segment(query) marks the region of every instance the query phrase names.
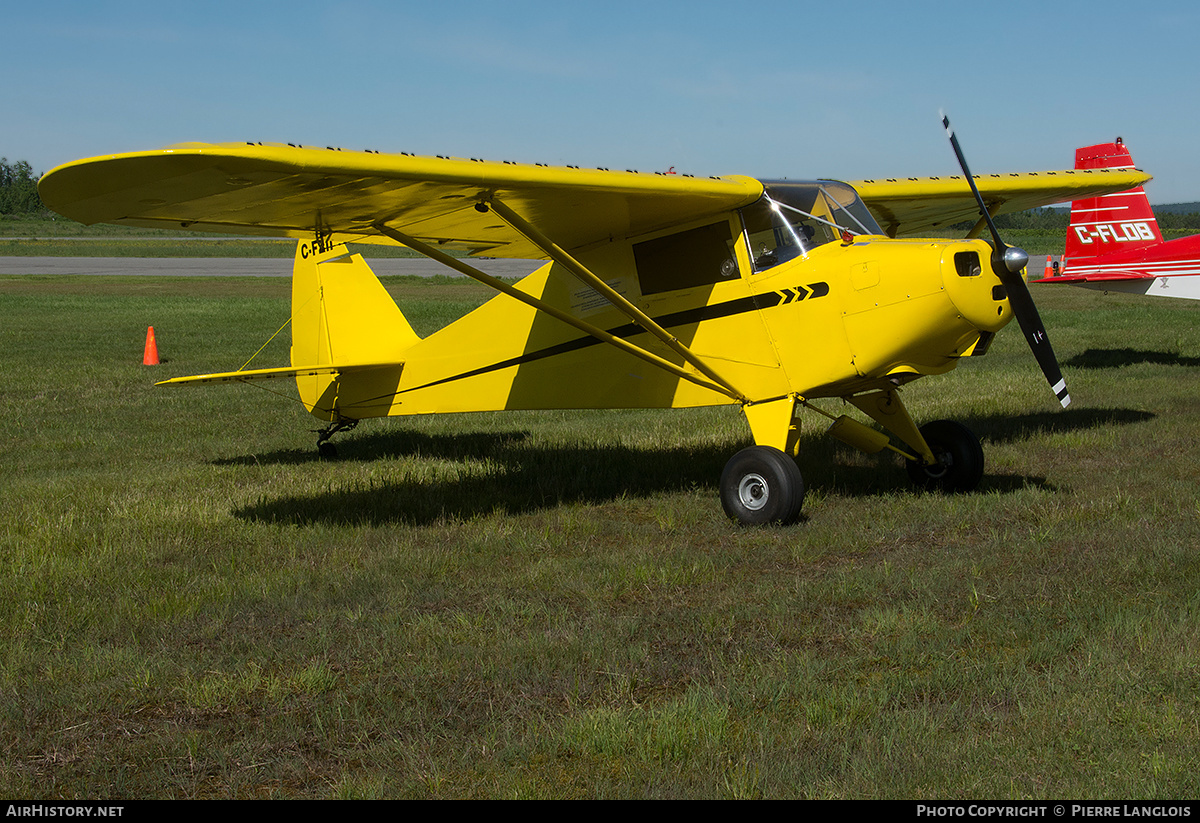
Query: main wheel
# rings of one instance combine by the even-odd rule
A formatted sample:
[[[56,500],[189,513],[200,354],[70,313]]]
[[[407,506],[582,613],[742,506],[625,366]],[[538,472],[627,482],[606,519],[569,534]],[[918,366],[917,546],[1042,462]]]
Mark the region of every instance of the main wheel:
[[[928,423],[919,429],[939,463],[927,467],[920,461],[906,461],[906,468],[913,483],[920,488],[954,493],[973,491],[982,479],[984,467],[984,455],[978,439],[972,431],[958,422],[947,420],[939,420]]]
[[[720,483],[720,497],[725,513],[743,525],[786,524],[794,521],[798,516],[804,499],[805,489],[801,474],[793,459],[774,447],[754,446],[740,451],[730,459],[723,471]]]

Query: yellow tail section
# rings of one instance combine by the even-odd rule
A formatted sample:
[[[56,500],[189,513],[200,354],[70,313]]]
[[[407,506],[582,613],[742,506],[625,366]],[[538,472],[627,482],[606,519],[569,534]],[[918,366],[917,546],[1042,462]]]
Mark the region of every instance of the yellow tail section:
[[[316,373],[296,374],[297,385],[302,402],[315,417],[332,421],[384,416],[390,409],[402,371],[405,352],[420,339],[386,290],[360,255],[351,255],[343,244],[323,253],[316,252],[313,244],[300,242],[297,248],[293,269],[291,362],[294,369],[327,368]]]

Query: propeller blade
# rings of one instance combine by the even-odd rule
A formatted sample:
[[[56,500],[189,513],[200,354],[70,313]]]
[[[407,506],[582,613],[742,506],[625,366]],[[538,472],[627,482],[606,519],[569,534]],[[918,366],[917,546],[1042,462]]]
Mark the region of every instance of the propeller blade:
[[[1024,250],[1005,244],[998,231],[970,172],[965,158],[947,116],[943,112],[942,121],[962,171],[967,180],[994,241],[991,259],[993,270],[1004,285],[1011,305],[1020,327],[1041,369],[1062,407],[1067,407],[1071,401],[1062,373],[1041,319],[1027,285],[1021,273],[1028,261],[1028,255]]]
[[[1070,403],[1071,399],[1057,360],[1027,285],[1018,273],[1015,285],[1005,284],[1009,300],[1020,327],[1041,369],[1062,407],[1066,408]]]

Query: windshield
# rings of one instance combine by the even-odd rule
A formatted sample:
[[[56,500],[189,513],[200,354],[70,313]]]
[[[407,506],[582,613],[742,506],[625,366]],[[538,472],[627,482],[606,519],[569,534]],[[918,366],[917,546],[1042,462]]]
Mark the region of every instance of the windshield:
[[[854,235],[883,233],[852,187],[846,184],[834,181],[790,182],[782,181],[765,181],[765,195],[754,205],[742,210],[743,225],[756,271],[761,271],[800,256],[823,244],[840,240],[844,231]]]

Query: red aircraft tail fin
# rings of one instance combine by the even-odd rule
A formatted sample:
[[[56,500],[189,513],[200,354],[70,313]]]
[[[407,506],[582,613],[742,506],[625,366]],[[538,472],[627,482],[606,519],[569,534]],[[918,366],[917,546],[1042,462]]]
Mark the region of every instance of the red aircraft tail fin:
[[[1142,186],[1121,192],[1073,201],[1063,261],[1068,274],[1070,267],[1093,263],[1104,255],[1162,244],[1163,238]],[[1119,136],[1116,141],[1076,149],[1075,170],[1110,168],[1135,168],[1130,153]]]

